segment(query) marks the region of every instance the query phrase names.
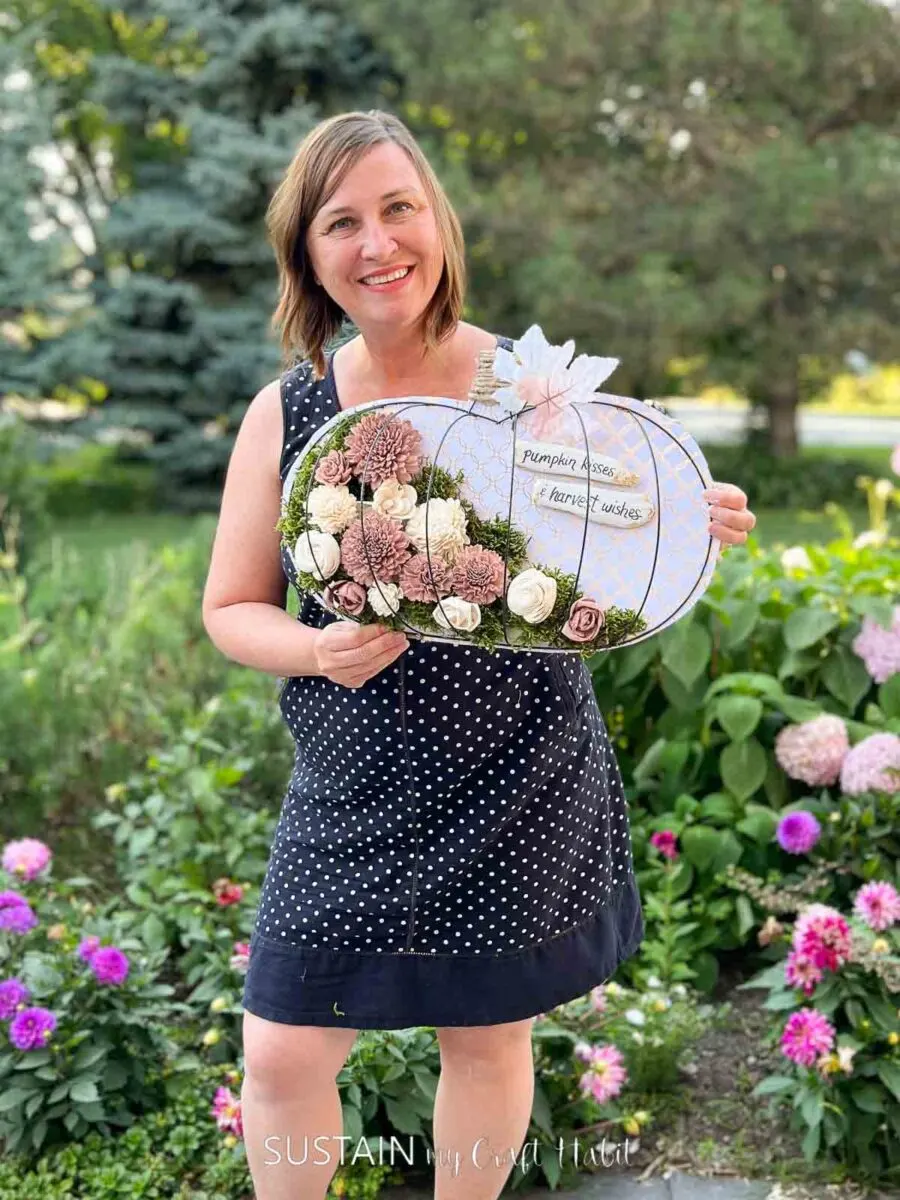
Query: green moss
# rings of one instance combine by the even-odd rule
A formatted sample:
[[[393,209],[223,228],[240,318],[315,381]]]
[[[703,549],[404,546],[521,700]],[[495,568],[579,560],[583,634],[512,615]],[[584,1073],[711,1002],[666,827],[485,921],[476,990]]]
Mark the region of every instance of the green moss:
[[[306,497],[311,489],[313,476],[320,460],[332,451],[344,449],[348,437],[354,426],[360,422],[365,414],[348,416],[306,457],[296,475],[283,513],[275,527],[283,536],[283,541],[289,546],[293,546],[300,534],[306,530]],[[352,480],[351,491],[358,495],[358,484]]]
[[[432,464],[430,460],[425,459],[419,475],[411,482],[416,491],[418,503],[424,503],[427,498],[434,499],[460,499],[460,493],[464,479],[464,473],[461,469],[453,476],[443,468]]]

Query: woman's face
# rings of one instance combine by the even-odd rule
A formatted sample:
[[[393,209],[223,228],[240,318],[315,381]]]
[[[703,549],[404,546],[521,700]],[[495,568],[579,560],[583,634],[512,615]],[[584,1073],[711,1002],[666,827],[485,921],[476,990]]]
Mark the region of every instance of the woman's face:
[[[363,332],[379,325],[414,325],[427,306],[440,280],[444,258],[434,212],[414,166],[404,151],[392,142],[374,146],[347,173],[338,188],[314,218],[307,232],[307,251],[316,276],[335,302]],[[398,272],[407,267],[404,278],[378,283],[372,280]]]

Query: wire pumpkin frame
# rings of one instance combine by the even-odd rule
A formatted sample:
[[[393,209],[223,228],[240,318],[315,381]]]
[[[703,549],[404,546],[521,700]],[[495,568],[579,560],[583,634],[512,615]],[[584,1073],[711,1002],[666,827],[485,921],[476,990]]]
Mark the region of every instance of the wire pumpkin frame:
[[[603,539],[590,515],[592,489],[596,487],[592,457],[602,452],[591,441],[590,419],[601,409],[610,417],[609,428],[619,423],[616,439],[627,447],[629,437],[641,448],[652,479],[653,530],[649,572],[626,609],[636,616],[634,631],[613,644],[591,647],[593,653],[643,642],[685,615],[707,588],[717,563],[701,491],[712,483],[706,460],[691,436],[676,421],[639,400],[595,391],[588,401],[569,404],[564,411],[569,425],[565,449],[583,452],[588,466],[583,483],[586,490],[571,600],[585,594],[581,591],[590,542]],[[363,549],[374,587],[386,609],[392,613],[394,627],[402,626],[411,637],[432,641],[465,642],[476,640],[452,623],[439,588],[434,587],[435,607],[451,627],[446,633],[420,628],[402,612],[403,603],[386,594],[371,557],[365,518],[373,503],[365,500],[366,486],[374,497],[370,467],[379,444],[393,422],[415,415],[428,418],[431,450],[424,500],[424,547],[430,584],[434,557],[429,536],[430,505],[437,468],[445,469],[441,454],[462,422],[489,422],[484,428],[487,437],[509,436],[509,467],[505,493],[507,533],[503,565],[503,588],[497,602],[504,635],[495,644],[502,649],[537,649],[549,653],[585,653],[582,644],[557,645],[569,613],[567,605],[552,628],[545,621],[538,625],[548,644],[516,641],[514,625],[520,620],[508,605],[510,547],[513,524],[528,526],[531,515],[515,520],[516,493],[523,491],[519,476],[535,473],[518,465],[516,450],[522,424],[530,410],[500,414],[491,394],[496,381],[491,374],[492,351],[482,352],[475,381],[468,402],[439,397],[408,397],[377,400],[336,413],[313,433],[286,475],[282,493],[282,518],[286,515],[297,475],[310,455],[321,457],[320,449],[345,422],[354,423],[369,412],[381,412],[386,416],[355,474],[359,481],[357,515],[361,524]],[[687,521],[692,565],[662,614],[656,604],[646,620],[662,556],[673,548],[664,539],[663,514],[667,521]],[[575,539],[572,523],[578,514],[552,511],[543,518],[560,525],[567,546]],[[316,528],[308,507],[316,471],[309,470],[302,499],[303,533]],[[322,586],[312,594],[327,611],[335,611],[325,600],[326,576],[310,539],[306,541]],[[587,595],[603,591],[594,572]],[[624,461],[633,463],[640,450],[631,447]],[[448,413],[442,429],[434,416],[443,409]],[[286,539],[284,543],[293,562],[293,546]],[[540,516],[547,513],[532,501],[531,506]],[[635,531],[623,527],[621,533],[627,536]],[[468,477],[463,487],[473,491]]]

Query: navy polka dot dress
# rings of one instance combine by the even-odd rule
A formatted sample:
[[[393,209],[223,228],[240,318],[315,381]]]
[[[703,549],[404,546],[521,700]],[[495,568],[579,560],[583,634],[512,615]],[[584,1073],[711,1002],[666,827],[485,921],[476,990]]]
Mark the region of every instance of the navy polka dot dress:
[[[419,1026],[479,1026],[525,1019],[582,994],[609,978],[644,938],[643,916],[632,864],[627,805],[618,767],[584,662],[578,656],[481,648],[459,644],[411,640],[406,652],[355,691],[316,674],[291,677],[283,685],[280,708],[296,744],[295,765],[277,823],[252,937],[243,1001],[247,1012],[287,1024],[389,1029]],[[281,379],[284,433],[281,480],[313,431],[339,410],[330,359],[327,376],[318,382],[306,360]],[[298,620],[319,629],[338,619],[305,594]],[[282,549],[282,564],[292,585],[297,582],[290,556]]]

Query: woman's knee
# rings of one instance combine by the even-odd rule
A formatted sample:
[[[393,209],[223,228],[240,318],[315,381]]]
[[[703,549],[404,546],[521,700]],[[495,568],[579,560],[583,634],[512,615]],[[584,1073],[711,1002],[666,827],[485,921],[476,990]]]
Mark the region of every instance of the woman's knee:
[[[258,1095],[262,1093],[273,1099],[283,1098],[296,1093],[299,1086],[335,1080],[352,1048],[358,1030],[340,1028],[290,1025],[267,1020],[245,1011],[243,1017],[244,1082]]]
[[[442,1065],[464,1063],[472,1070],[482,1065],[488,1069],[501,1063],[531,1054],[533,1018],[521,1021],[487,1026],[457,1027],[441,1027],[436,1030]]]

